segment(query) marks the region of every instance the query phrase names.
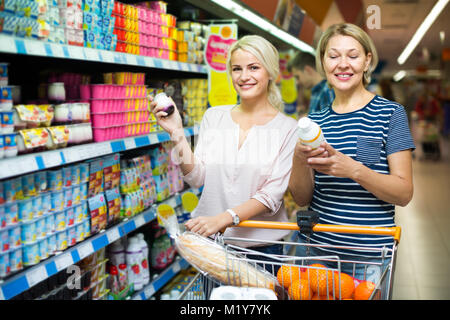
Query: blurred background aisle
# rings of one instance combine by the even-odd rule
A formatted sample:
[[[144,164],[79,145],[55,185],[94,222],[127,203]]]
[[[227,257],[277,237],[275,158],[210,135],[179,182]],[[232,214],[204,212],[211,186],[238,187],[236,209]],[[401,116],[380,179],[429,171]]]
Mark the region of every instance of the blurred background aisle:
[[[450,211],[448,205],[450,193],[450,140],[446,138],[441,138],[441,160],[437,161],[420,159],[420,151],[419,147],[413,163],[414,177],[414,197],[407,207],[396,207],[396,223],[402,227],[402,237],[399,247],[397,265],[395,273],[393,299],[446,300],[450,299]]]

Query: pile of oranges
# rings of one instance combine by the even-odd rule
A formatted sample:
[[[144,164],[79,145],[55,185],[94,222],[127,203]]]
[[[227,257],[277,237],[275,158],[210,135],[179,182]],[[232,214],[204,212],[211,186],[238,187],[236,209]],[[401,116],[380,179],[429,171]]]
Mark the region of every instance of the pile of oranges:
[[[318,264],[312,264],[307,268],[302,268],[298,266],[294,266],[284,265],[279,268],[277,275],[277,280],[287,291],[291,299],[296,300],[333,300],[337,299],[346,300],[368,300],[375,288],[375,283],[368,281],[362,281],[355,285],[354,278],[343,272],[339,274],[336,270],[333,277],[333,271],[327,269],[324,265]]]

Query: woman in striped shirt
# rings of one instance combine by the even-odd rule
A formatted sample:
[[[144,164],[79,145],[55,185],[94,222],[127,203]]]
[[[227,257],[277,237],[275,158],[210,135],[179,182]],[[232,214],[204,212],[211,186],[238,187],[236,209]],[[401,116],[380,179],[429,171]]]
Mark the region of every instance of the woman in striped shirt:
[[[322,128],[326,142],[316,149],[297,143],[294,153],[292,170],[289,187],[295,201],[301,206],[309,205],[309,209],[319,213],[319,222],[325,224],[388,227],[394,226],[395,205],[406,206],[412,198],[413,193],[411,152],[415,147],[409,130],[407,118],[404,108],[399,104],[374,94],[367,90],[366,86],[370,81],[371,72],[375,69],[378,59],[376,50],[370,37],[361,29],[354,25],[345,23],[330,26],[320,39],[316,54],[316,64],[318,71],[324,75],[337,96],[330,107],[308,116]],[[394,244],[391,237],[332,233],[316,233],[311,235],[310,241],[314,244],[331,245],[321,250],[315,247],[311,250],[310,255],[337,255],[342,259],[360,260],[367,261],[374,258],[374,252],[363,250],[343,250],[335,247],[348,245],[380,248]],[[356,278],[362,278],[364,270],[356,270]],[[305,250],[300,246],[297,255],[306,256]],[[305,235],[299,235],[299,241],[307,241]],[[353,274],[349,270],[341,270]]]

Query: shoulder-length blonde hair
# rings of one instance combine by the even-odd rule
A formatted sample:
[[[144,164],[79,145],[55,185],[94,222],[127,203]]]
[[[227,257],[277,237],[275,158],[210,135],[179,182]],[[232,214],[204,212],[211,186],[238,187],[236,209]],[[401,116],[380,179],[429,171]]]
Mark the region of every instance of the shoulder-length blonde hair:
[[[338,35],[348,36],[352,37],[360,43],[364,50],[366,55],[369,53],[372,55],[368,70],[364,72],[363,81],[363,85],[366,86],[370,83],[372,73],[375,69],[378,63],[378,55],[374,43],[367,33],[359,27],[353,24],[346,23],[345,23],[331,25],[321,36],[316,51],[316,70],[325,78],[325,73],[323,65],[323,60],[326,48],[329,41],[333,36]]]
[[[261,36],[253,35],[249,35],[241,38],[232,45],[228,53],[226,66],[228,75],[231,76],[231,56],[236,50],[241,49],[250,53],[256,57],[256,58],[267,71],[270,77],[268,87],[268,99],[270,104],[276,108],[282,110],[284,104],[281,97],[281,94],[275,82],[280,72],[279,65],[279,54],[276,48],[268,41]]]

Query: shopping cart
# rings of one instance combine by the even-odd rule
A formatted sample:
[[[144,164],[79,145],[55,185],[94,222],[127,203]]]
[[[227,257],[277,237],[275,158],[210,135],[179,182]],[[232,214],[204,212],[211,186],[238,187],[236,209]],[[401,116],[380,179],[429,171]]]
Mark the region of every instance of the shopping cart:
[[[209,299],[212,290],[216,287],[224,285],[242,287],[241,277],[247,277],[256,268],[262,272],[267,272],[269,280],[277,277],[277,271],[281,266],[301,269],[303,276],[307,275],[308,280],[314,275],[320,275],[327,278],[322,282],[326,284],[325,294],[321,293],[320,298],[333,300],[343,298],[341,284],[341,270],[354,270],[350,275],[356,284],[368,280],[374,281],[375,287],[368,300],[390,300],[392,296],[392,291],[397,249],[401,234],[401,227],[374,227],[315,224],[308,228],[307,233],[314,232],[324,232],[379,235],[393,237],[393,247],[372,248],[368,247],[323,245],[285,241],[271,241],[219,236],[214,240],[223,245],[226,253],[226,268],[228,276],[225,280],[219,281],[211,275],[208,270],[196,267],[199,272],[178,298],[188,300],[200,300]],[[329,249],[358,250],[377,253],[378,258],[366,261],[341,259],[336,255],[310,256],[299,257],[286,252],[288,247],[292,251],[299,246],[306,246],[306,252],[315,248]],[[278,229],[297,231],[302,232],[302,227],[299,227],[300,223],[259,221],[246,220],[235,227]],[[270,255],[236,245],[240,242],[252,242],[256,245],[263,245],[280,244],[284,246],[285,250],[282,255]],[[262,287],[271,288],[277,293],[278,299],[292,299],[291,293],[286,290],[288,284],[293,283],[292,274],[289,279],[284,279],[274,287],[263,282]],[[379,271],[376,279],[367,279],[367,271],[374,268]],[[363,270],[362,277],[355,279],[355,271],[359,268]],[[245,280],[245,286],[260,287],[262,282],[252,284]],[[314,293],[310,288],[309,298],[313,297]],[[336,266],[329,267],[330,263]]]

